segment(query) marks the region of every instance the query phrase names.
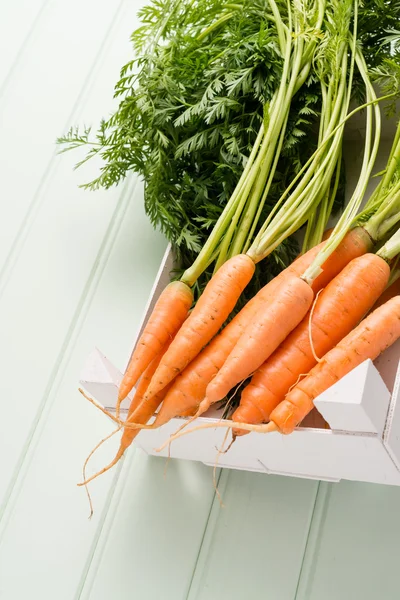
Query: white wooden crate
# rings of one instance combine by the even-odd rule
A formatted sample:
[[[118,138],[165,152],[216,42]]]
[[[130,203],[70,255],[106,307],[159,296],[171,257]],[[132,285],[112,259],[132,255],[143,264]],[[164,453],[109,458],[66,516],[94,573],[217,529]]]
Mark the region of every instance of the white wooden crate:
[[[252,433],[236,440],[229,452],[221,456],[218,463],[220,467],[331,481],[338,481],[342,479],[396,485],[400,485],[400,393],[400,340],[374,361],[367,360],[316,399],[315,404],[319,412],[329,424],[332,429],[319,429],[311,427],[298,427],[293,434],[286,436],[276,433],[264,434]],[[90,356],[83,370],[80,383],[100,404],[113,411],[122,374],[99,350],[95,350]],[[209,465],[215,464],[217,450],[221,445],[226,432],[225,428],[209,428],[189,434],[173,442],[171,446],[171,457],[199,461]],[[155,452],[183,423],[185,419],[174,419],[159,429],[142,431],[137,438],[136,445],[148,454],[166,456],[167,449],[159,453]],[[149,300],[138,337],[160,293],[168,282],[173,260],[170,247],[165,254]],[[213,423],[220,419],[218,411],[213,409],[192,424]],[[122,405],[125,414],[129,400]]]

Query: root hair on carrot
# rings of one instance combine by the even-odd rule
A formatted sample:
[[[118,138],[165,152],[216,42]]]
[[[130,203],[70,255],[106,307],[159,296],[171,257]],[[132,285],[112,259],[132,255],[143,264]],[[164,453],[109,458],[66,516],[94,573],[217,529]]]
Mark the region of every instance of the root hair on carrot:
[[[121,425],[122,421],[98,403],[91,397],[86,393],[84,391],[82,388],[78,388],[78,390],[82,395],[83,397],[97,408],[107,416],[113,420],[116,424]]]
[[[227,429],[220,449],[217,449],[217,454],[213,469],[213,484],[215,491],[217,497],[221,508],[225,508],[220,492],[219,492],[217,479],[216,472],[221,454],[223,454],[227,451],[222,450],[227,440],[228,435],[229,433],[229,429]]]
[[[121,427],[119,427],[113,431],[107,436],[100,441],[91,451],[87,457],[83,465],[82,472],[83,478],[83,482],[76,485],[80,486],[84,486],[88,499],[90,509],[89,520],[91,519],[94,513],[93,505],[90,493],[88,487],[88,483],[94,478],[90,478],[88,481],[86,478],[86,469],[89,462],[92,457],[97,450],[107,441],[119,431],[120,431]]]
[[[222,421],[222,420],[215,423],[206,423],[181,432],[175,435],[171,435],[170,437],[162,446],[155,450],[155,452],[160,452],[164,450],[166,446],[176,439],[177,439],[193,432],[205,429],[214,428],[243,429],[251,432],[252,431],[259,433],[270,433],[279,431],[278,426],[272,421],[266,424],[256,425],[228,420]]]
[[[304,373],[299,375],[295,383],[292,384],[288,390],[288,394],[300,381],[300,380],[308,375],[307,373]]]
[[[312,337],[312,319],[319,295],[320,295],[324,288],[321,288],[316,295],[311,308],[309,316],[309,326],[308,330],[309,336],[310,347],[314,358],[317,362],[321,362],[322,359],[318,357],[315,351],[315,350]]]
[[[164,480],[166,479],[168,467],[171,460],[171,442],[168,446],[168,455],[165,464],[163,475]]]
[[[80,487],[85,486],[92,481],[110,469],[118,462],[121,457],[123,453],[118,452],[117,454],[111,463],[92,476],[87,479],[85,479],[81,482],[77,484],[79,488]],[[100,441],[91,452],[85,462],[84,466],[85,470],[88,462],[88,461],[98,449],[101,446],[123,428],[123,425],[121,425],[107,436]]]
[[[222,446],[221,449],[219,452],[222,454],[226,454],[230,449],[236,440],[237,436],[233,434],[232,435],[232,439],[228,446],[225,450],[222,450]],[[227,434],[228,432],[230,430],[227,430]]]

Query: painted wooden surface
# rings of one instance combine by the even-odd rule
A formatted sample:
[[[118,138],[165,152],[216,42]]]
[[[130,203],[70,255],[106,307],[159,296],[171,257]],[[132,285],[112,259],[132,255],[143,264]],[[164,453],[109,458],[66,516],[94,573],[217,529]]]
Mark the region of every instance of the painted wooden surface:
[[[1,131],[0,228],[0,399],[3,417],[0,422],[0,600],[21,600],[26,597],[43,600],[131,600],[212,600],[267,597],[276,600],[371,600],[377,596],[390,600],[398,597],[397,566],[400,532],[399,489],[346,483],[329,484],[224,470],[217,475],[225,508],[221,508],[214,494],[211,468],[185,461],[171,461],[164,479],[165,460],[130,451],[121,466],[91,486],[96,515],[89,521],[85,493],[74,484],[80,480],[82,461],[94,444],[111,431],[109,422],[77,394],[76,386],[83,361],[94,346],[99,346],[123,369],[166,243],[152,230],[143,212],[143,189],[135,177],[111,192],[85,193],[76,186],[95,173],[95,165],[82,172],[71,171],[77,155],[56,156],[55,138],[73,124],[95,122],[112,109],[112,88],[121,66],[130,56],[129,34],[135,26],[138,0],[0,0],[0,127]],[[112,457],[116,442],[111,440],[92,461],[93,470]]]

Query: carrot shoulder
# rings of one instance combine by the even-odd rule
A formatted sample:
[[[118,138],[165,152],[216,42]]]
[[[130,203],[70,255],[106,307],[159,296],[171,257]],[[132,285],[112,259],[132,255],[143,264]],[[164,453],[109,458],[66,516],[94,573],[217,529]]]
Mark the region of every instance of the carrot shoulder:
[[[271,413],[270,419],[283,434],[290,434],[294,429],[314,407],[314,399],[336,382],[367,359],[374,360],[400,337],[400,296],[396,296],[378,308],[368,316],[349,334],[336,346],[326,354],[322,360],[287,395],[284,401],[279,404]]]

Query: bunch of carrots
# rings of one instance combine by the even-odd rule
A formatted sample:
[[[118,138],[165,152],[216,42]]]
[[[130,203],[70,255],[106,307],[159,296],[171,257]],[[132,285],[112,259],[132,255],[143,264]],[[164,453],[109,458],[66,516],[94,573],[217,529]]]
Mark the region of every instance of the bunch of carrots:
[[[213,425],[232,429],[234,439],[251,431],[290,434],[314,408],[313,399],[366,359],[374,359],[400,336],[400,271],[396,263],[400,248],[400,124],[396,132],[388,162],[371,197],[361,209],[378,151],[381,125],[380,108],[357,37],[357,0],[296,2],[283,16],[271,0],[271,18],[275,20],[285,65],[270,111],[274,118],[266,118],[236,188],[202,251],[190,269],[164,289],[135,347],[120,386],[115,421],[122,432],[120,447],[115,459],[99,473],[85,479],[84,485],[116,464],[142,429],[157,428],[176,417],[191,417],[192,421],[246,382],[232,418]],[[318,148],[301,169],[263,224],[258,223],[274,176],[291,100],[313,68],[319,71],[327,106],[320,123]],[[364,108],[366,131],[362,165],[354,191],[333,230],[326,232],[338,181],[344,125],[359,108]],[[299,258],[261,289],[230,321],[230,315],[254,273],[256,264],[266,259],[280,243],[307,223],[305,242]],[[364,85],[365,104],[349,113],[353,75],[357,68]],[[214,275],[194,306],[192,287],[208,265],[215,264]],[[125,423],[120,417],[120,404],[136,386]],[[185,429],[170,438],[166,443],[194,429]],[[307,10],[298,10],[301,3]]]

